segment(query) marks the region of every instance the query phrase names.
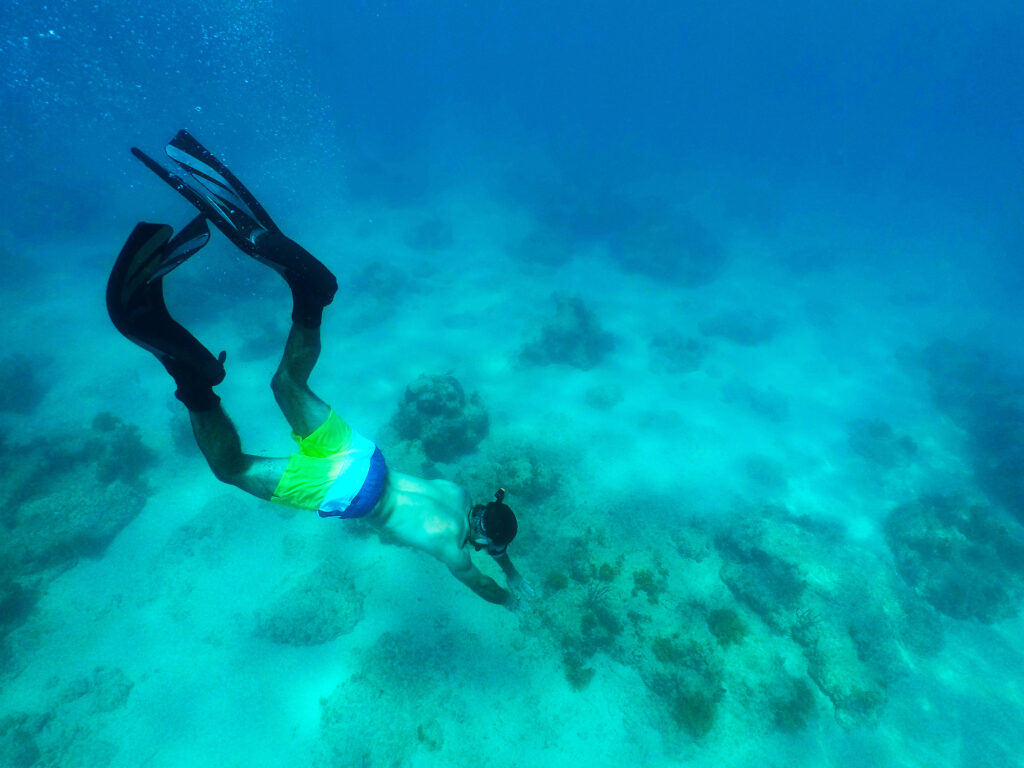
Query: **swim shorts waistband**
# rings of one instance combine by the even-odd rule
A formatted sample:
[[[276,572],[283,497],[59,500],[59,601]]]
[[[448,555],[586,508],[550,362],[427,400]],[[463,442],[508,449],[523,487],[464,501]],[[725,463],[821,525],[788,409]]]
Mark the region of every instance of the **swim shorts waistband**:
[[[386,464],[380,449],[374,445],[373,449],[365,463],[365,471],[362,482],[357,486],[352,481],[361,474],[363,467],[362,456],[354,462],[345,472],[338,476],[318,510],[319,517],[336,517],[346,519],[364,517],[370,513],[381,496],[387,474]],[[357,487],[355,493],[350,495],[352,487]]]

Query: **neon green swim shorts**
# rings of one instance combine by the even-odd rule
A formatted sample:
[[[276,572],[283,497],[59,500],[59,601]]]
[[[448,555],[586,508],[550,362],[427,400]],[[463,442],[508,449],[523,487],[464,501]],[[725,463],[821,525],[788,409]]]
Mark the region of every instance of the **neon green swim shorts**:
[[[386,465],[379,449],[375,444],[352,428],[332,410],[326,420],[305,439],[293,434],[300,451],[292,455],[270,501],[304,509],[315,509],[321,517],[355,518],[368,515],[380,497],[387,475]]]

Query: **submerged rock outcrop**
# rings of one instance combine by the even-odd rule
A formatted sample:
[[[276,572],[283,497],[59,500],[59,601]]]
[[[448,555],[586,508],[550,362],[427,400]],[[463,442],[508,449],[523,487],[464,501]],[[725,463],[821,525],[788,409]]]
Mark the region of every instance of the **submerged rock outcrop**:
[[[489,419],[479,394],[473,393],[467,396],[460,382],[452,375],[429,375],[423,374],[409,385],[390,423],[400,439],[419,442],[427,458],[432,461],[451,462],[474,451],[488,433]]]
[[[138,428],[106,413],[98,415],[89,429],[63,431],[57,436],[43,435],[24,445],[9,444],[0,449],[0,556],[0,641],[24,622],[51,580],[82,558],[100,557],[115,536],[142,510],[149,492],[144,475],[156,456],[142,441]]]
[[[587,370],[597,365],[614,346],[614,337],[602,328],[595,314],[580,298],[556,294],[552,297],[555,304],[555,313],[521,349],[520,356],[524,362],[539,365],[564,364]]]
[[[963,499],[940,495],[925,495],[914,501],[896,507],[885,521],[886,540],[893,553],[897,569],[907,584],[939,611],[956,619],[975,619],[989,624],[1018,615],[1024,596],[1024,530],[992,507],[970,503]]]

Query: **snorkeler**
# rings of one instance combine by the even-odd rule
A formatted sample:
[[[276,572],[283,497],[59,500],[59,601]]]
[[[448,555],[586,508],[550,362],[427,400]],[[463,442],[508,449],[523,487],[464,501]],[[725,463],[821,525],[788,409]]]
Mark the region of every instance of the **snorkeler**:
[[[322,517],[361,518],[377,530],[382,540],[418,548],[446,564],[452,574],[484,599],[514,609],[534,592],[509,559],[507,547],[517,533],[517,520],[500,489],[491,503],[474,505],[468,491],[450,481],[422,479],[388,470],[379,448],[347,424],[309,388],[308,380],[321,351],[320,327],[324,308],[331,303],[339,286],[328,268],[280,231],[254,197],[225,166],[184,129],[165,148],[177,171],[171,172],[135,147],[132,152],[201,212],[173,237],[171,226],[141,222],[133,230],[114,264],[107,287],[107,307],[114,325],[126,338],[154,354],[176,382],[176,396],[188,409],[196,441],[216,477],[259,498],[317,512]],[[205,245],[210,236],[207,221],[214,223],[240,250],[278,272],[290,287],[293,301],[292,324],[280,364],[270,383],[275,398],[291,428],[299,451],[287,458],[268,458],[243,453],[238,433],[212,389],[225,378],[225,352],[216,357],[170,315],[164,301],[162,279]],[[475,568],[467,547],[486,550],[503,569],[508,590]]]

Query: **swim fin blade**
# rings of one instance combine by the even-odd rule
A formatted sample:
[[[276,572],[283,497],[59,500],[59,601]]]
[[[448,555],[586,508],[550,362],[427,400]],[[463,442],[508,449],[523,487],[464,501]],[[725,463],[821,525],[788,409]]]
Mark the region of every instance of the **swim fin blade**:
[[[209,238],[209,232],[203,216],[194,219],[173,238],[171,226],[145,222],[138,223],[125,243],[112,269],[107,285],[106,302],[111,321],[122,335],[153,354],[168,368],[186,366],[211,387],[224,379],[223,359],[213,356],[193,335],[170,316],[164,300],[162,282],[163,277],[186,260],[203,246]]]
[[[229,169],[186,130],[181,129],[166,146],[166,153],[173,162],[176,172],[165,167],[138,148],[132,148],[132,153],[170,186],[198,209],[241,249],[251,255],[255,255],[257,239],[265,233],[279,230],[263,207]]]

